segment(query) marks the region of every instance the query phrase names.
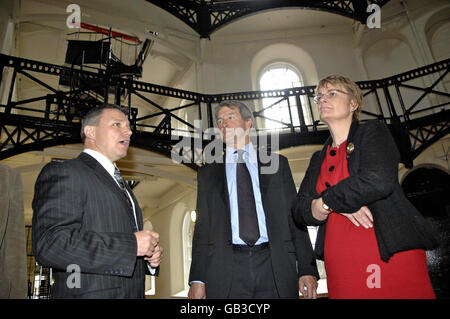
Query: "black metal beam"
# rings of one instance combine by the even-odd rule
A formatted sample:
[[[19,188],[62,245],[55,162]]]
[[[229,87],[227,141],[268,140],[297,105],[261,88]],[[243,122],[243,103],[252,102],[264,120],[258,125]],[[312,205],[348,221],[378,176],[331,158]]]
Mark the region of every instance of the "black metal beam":
[[[345,16],[365,24],[368,16],[367,10],[368,0],[343,0],[339,1],[333,0],[234,0],[218,0],[214,1],[194,0],[146,0],[149,2],[165,10],[181,20],[189,26],[199,34],[201,38],[207,38],[218,29],[242,17],[259,12],[284,8],[307,9],[324,11]],[[378,5],[381,7],[390,0],[373,0],[369,3]]]
[[[86,100],[82,97],[93,88],[92,83],[105,83],[116,90],[126,90],[128,95],[128,107],[130,111],[130,122],[134,133],[132,137],[131,145],[152,151],[170,157],[174,146],[184,138],[190,139],[189,144],[202,150],[208,141],[203,140],[202,129],[214,127],[213,107],[224,100],[230,99],[254,102],[261,105],[261,100],[269,98],[274,100],[268,108],[292,98],[290,120],[282,121],[270,118],[264,114],[263,110],[254,112],[255,117],[281,123],[285,130],[280,133],[279,149],[301,145],[322,144],[329,135],[328,130],[313,116],[311,101],[314,91],[314,86],[293,88],[281,90],[240,92],[217,94],[201,94],[128,79],[109,78],[107,74],[76,70],[51,64],[8,56],[0,54],[0,69],[10,68],[14,73],[30,74],[35,82],[50,90],[51,94],[14,101],[8,93],[8,103],[0,106],[0,159],[32,150],[41,150],[46,147],[63,144],[79,143],[80,119],[87,110],[102,103],[94,98]],[[371,112],[363,111],[364,117],[382,119],[389,125],[401,153],[402,161],[407,167],[411,167],[415,158],[436,140],[449,133],[450,103],[450,94],[441,91],[440,87],[448,76],[450,68],[450,58],[433,64],[386,78],[372,81],[357,82],[367,98],[370,94],[377,100],[376,110]],[[40,74],[72,77],[77,80],[82,78],[86,83],[79,88],[70,88],[67,92],[51,86],[58,81],[47,81],[39,78]],[[432,105],[426,106],[413,102],[411,106],[404,104],[401,89],[414,90],[420,93],[419,101],[427,101],[428,94],[432,94],[440,98]],[[138,110],[132,107],[131,99],[132,95],[157,108],[157,112],[138,117]],[[190,108],[197,109],[197,119],[201,121],[200,129],[178,115],[178,111]],[[412,80],[422,78],[431,74],[437,75],[429,87],[418,87],[406,83]],[[172,108],[162,106],[154,99],[162,96],[176,99],[181,102]],[[299,115],[300,124],[294,124],[292,115],[296,111],[300,114],[310,111],[312,123],[306,123],[306,119]],[[395,90],[402,105],[402,114],[397,114],[395,107],[396,102],[389,91]],[[184,162],[187,166],[195,168],[197,164],[194,160],[199,150],[192,147],[190,161]],[[159,123],[150,125],[146,121],[157,116],[165,117]],[[177,129],[171,122],[183,124],[187,129]],[[263,127],[257,130],[260,138],[266,132]],[[16,81],[13,76],[8,87],[13,87]],[[34,107],[29,103],[42,103]],[[382,105],[383,95],[386,103]],[[306,106],[301,99],[307,100]],[[191,137],[184,136],[187,132]]]

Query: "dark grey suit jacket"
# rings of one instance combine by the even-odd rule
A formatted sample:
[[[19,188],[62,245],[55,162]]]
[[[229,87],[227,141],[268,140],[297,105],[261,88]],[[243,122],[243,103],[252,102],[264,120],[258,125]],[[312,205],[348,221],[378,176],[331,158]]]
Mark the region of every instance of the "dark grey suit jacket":
[[[136,227],[132,210],[127,203],[125,196],[109,173],[92,156],[82,152],[77,158],[60,163],[54,162],[47,164],[40,173],[35,185],[35,192],[32,206],[34,211],[32,232],[33,251],[36,259],[41,265],[52,267],[55,281],[52,292],[53,298],[144,298],[146,265],[144,259],[136,257],[137,251],[137,243],[134,233]],[[80,269],[80,288],[69,288],[77,283],[72,274],[65,271],[70,264],[76,264]],[[134,202],[139,229],[142,230],[142,212],[130,188]],[[67,285],[68,279],[71,284]]]
[[[190,281],[203,281],[206,285],[206,297],[217,299],[228,298],[233,271],[232,267],[233,259],[230,208],[228,189],[227,185],[225,163],[213,163],[201,167],[198,172],[197,219],[194,234],[192,252],[192,261],[190,273]],[[259,161],[259,178],[261,194],[270,246],[271,260],[278,292],[281,298],[298,298],[298,277],[305,275],[311,275],[319,277],[313,253],[312,247],[306,227],[299,228],[294,225],[291,213],[291,207],[296,195],[296,190],[287,159],[279,155],[279,169],[273,174],[261,174],[262,167],[271,163],[264,164]]]

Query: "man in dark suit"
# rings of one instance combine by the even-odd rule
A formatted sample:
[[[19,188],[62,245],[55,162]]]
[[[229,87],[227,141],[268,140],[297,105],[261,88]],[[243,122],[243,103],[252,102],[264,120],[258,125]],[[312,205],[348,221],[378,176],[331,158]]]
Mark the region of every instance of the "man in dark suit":
[[[52,267],[55,281],[52,292],[53,298],[145,298],[145,276],[146,270],[156,275],[162,256],[162,249],[159,245],[159,234],[143,229],[142,212],[132,191],[122,178],[115,162],[126,156],[132,132],[125,111],[113,104],[91,109],[82,120],[81,136],[84,143],[84,150],[76,159],[49,163],[42,170],[36,182],[33,203],[34,212],[32,230],[33,251],[36,259],[41,265]]]
[[[205,165],[198,170],[197,218],[193,239],[189,297],[194,299],[209,298],[230,298],[235,299],[248,298],[298,298],[299,289],[306,298],[316,298],[317,282],[318,274],[311,244],[306,228],[299,228],[294,225],[291,213],[291,206],[296,196],[296,190],[287,159],[280,155],[270,154],[279,166],[275,172],[263,173],[270,163],[261,162],[261,154],[256,151],[250,141],[249,131],[253,123],[252,114],[245,104],[238,101],[225,101],[220,104],[216,113],[217,121],[223,139],[226,145],[225,163],[214,163]]]

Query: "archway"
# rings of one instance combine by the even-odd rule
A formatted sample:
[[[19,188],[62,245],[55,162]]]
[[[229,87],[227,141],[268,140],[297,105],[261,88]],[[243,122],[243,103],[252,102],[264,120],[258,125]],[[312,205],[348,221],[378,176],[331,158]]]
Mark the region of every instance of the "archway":
[[[439,238],[440,246],[433,250],[427,252],[427,258],[430,277],[435,291],[438,298],[450,298],[450,196],[450,177],[447,172],[435,166],[428,165],[426,166],[420,166],[409,173],[403,180],[402,187],[406,195],[413,205],[421,212],[431,225],[436,232]]]

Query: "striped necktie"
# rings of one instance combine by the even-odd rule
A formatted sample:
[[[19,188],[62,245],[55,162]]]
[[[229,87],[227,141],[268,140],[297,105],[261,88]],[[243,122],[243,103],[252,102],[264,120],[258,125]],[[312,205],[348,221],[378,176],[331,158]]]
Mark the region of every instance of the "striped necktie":
[[[125,181],[121,175],[120,172],[120,171],[115,165],[114,176],[114,177],[118,183],[131,209],[133,208],[130,198],[126,189]]]

